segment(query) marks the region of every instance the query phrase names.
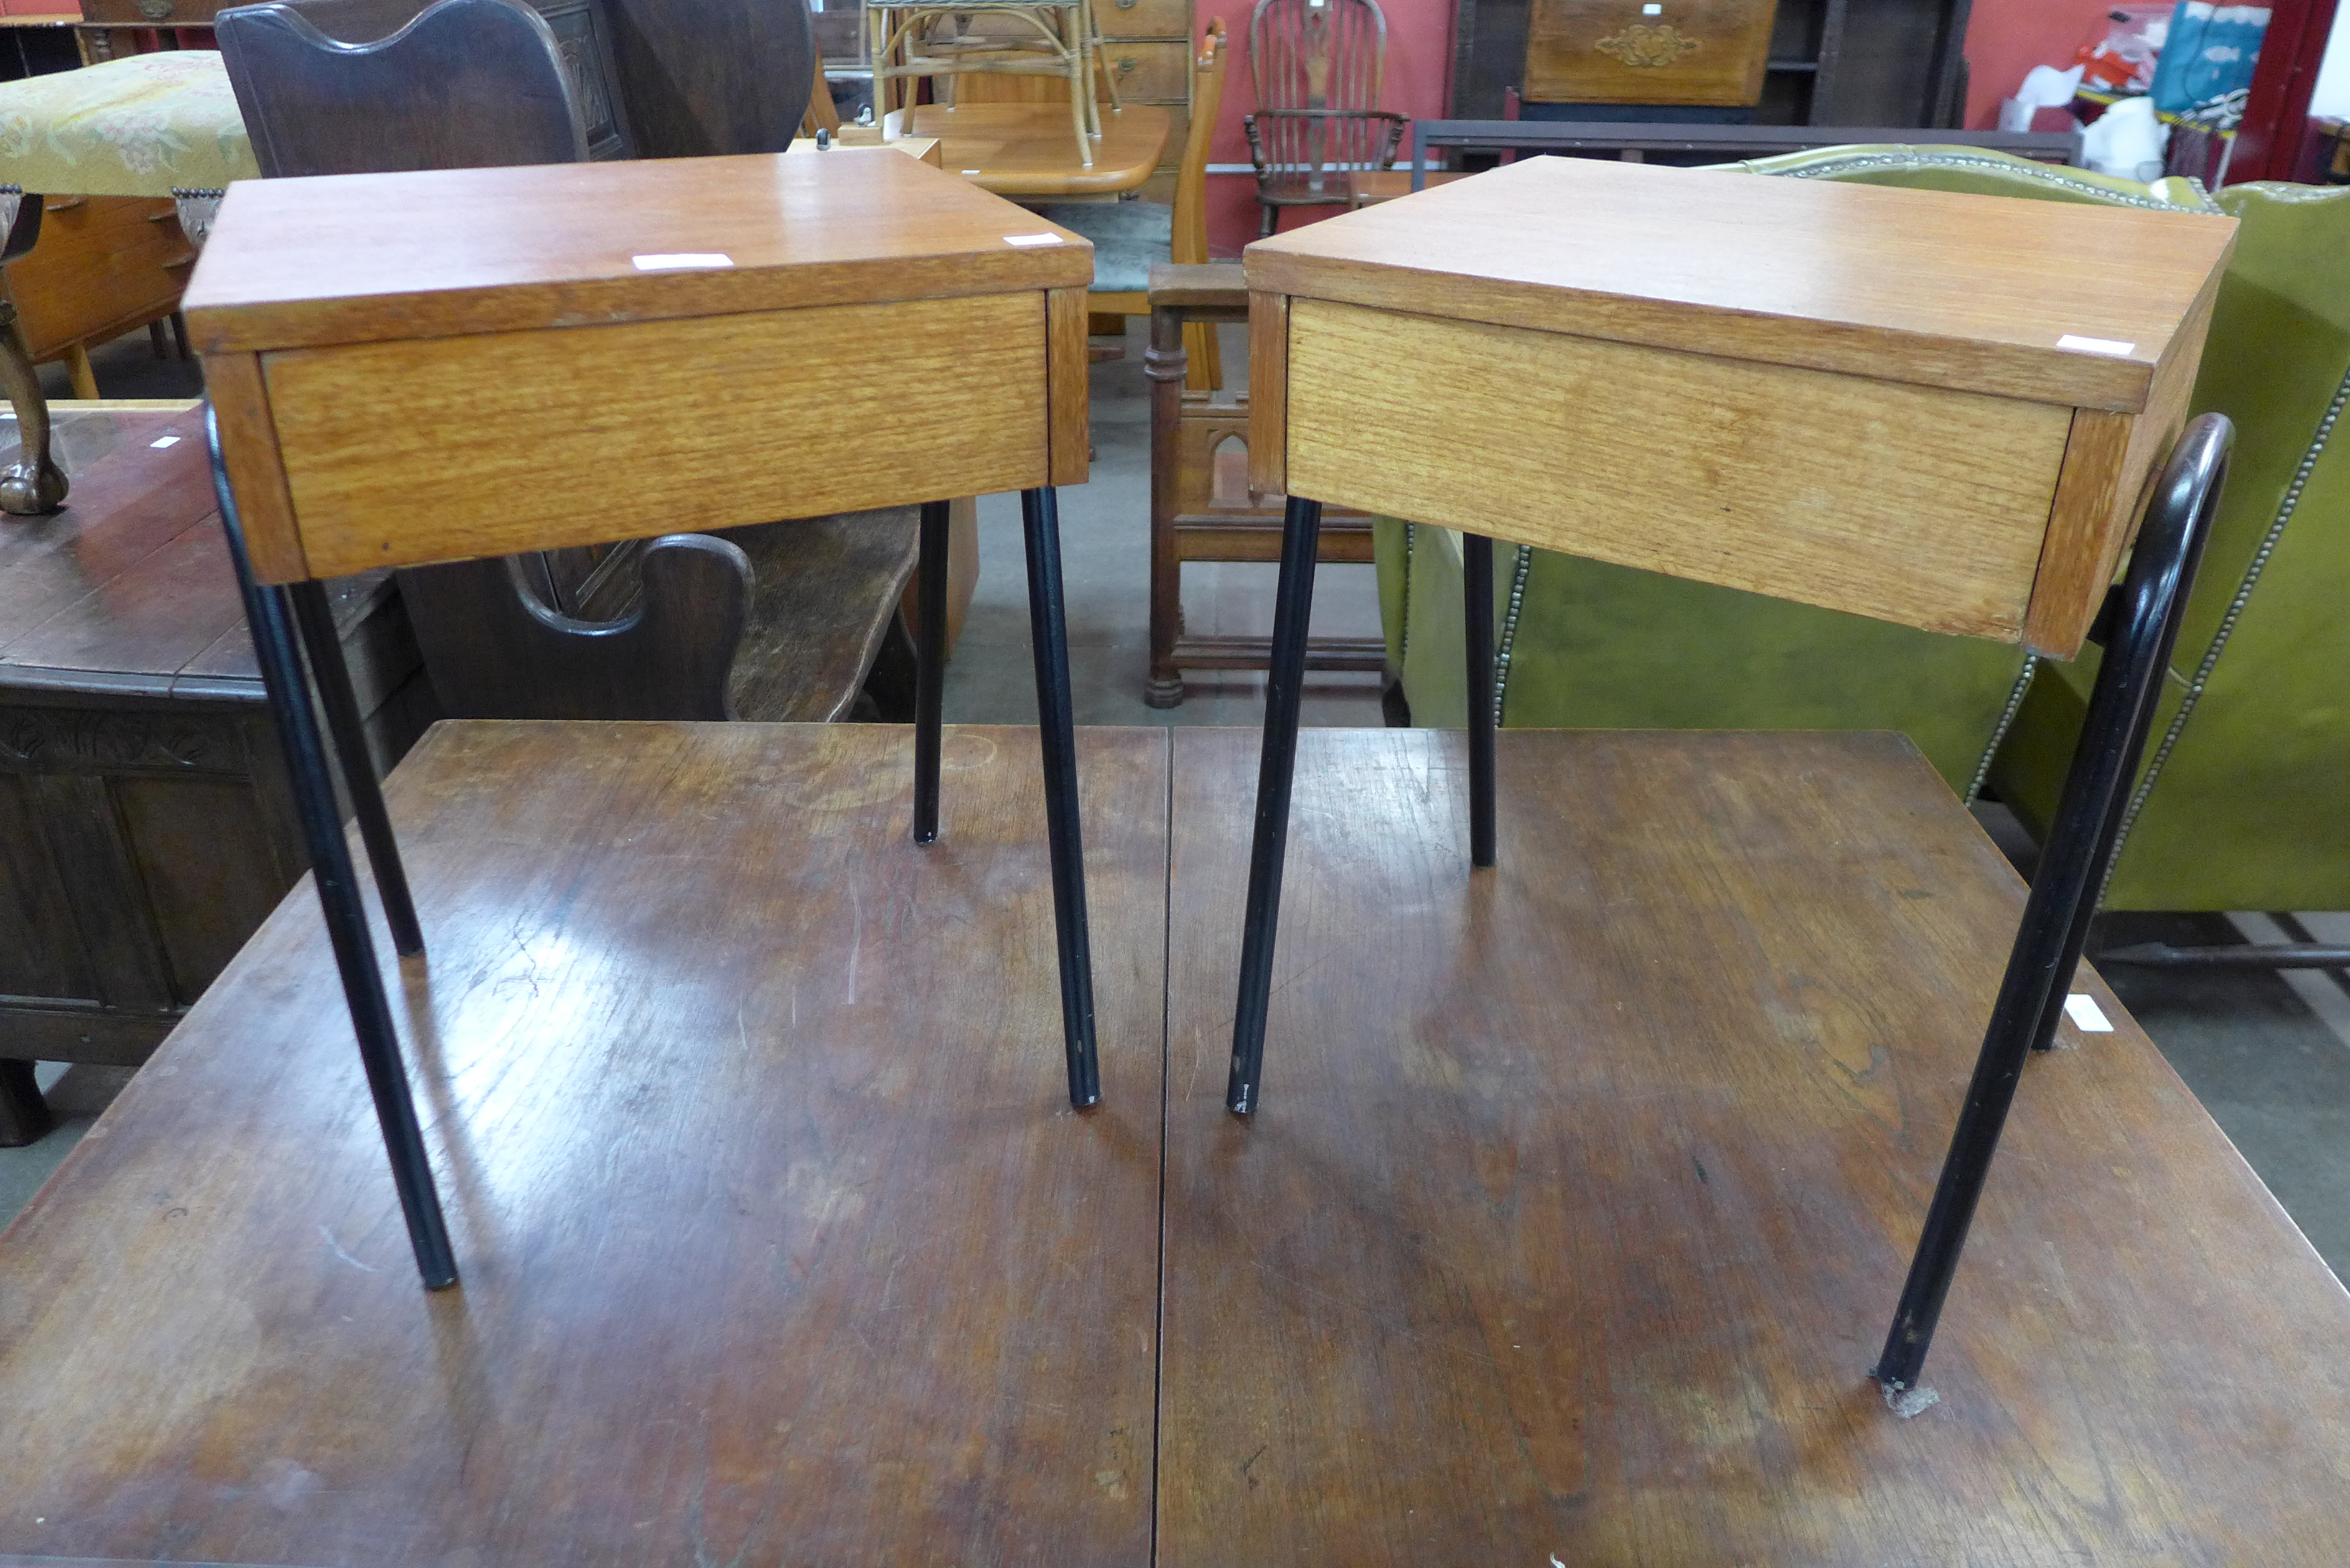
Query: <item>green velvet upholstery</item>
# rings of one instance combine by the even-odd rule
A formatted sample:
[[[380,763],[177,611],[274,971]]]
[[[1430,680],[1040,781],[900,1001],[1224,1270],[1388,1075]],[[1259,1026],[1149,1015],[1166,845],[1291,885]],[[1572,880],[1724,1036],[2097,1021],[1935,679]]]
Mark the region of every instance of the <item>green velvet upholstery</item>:
[[[1957,791],[1971,794],[2030,666],[2020,649],[1941,635],[1557,554],[1504,545],[1494,550],[1502,723],[1513,726],[1762,729],[1893,729],[1907,732]],[[1459,535],[1383,519],[1375,531],[1388,649],[1417,725],[1461,726],[1466,719]],[[1728,168],[1786,177],[1850,180],[2066,201],[2207,208],[2199,189],[2182,180],[2148,186],[1966,148],[1854,146],[1747,161]]]
[[[2217,203],[2241,221],[2237,247],[2222,286],[2192,408],[2228,414],[2240,431],[2222,502],[2177,648],[2170,681],[2106,899],[2107,908],[2195,910],[2350,909],[2350,435],[2334,441],[2350,393],[2350,189],[2251,183],[2221,191]],[[2092,656],[2069,666],[2043,665],[1992,768],[1996,787],[2032,827],[2043,828],[2051,814],[2095,665]]]

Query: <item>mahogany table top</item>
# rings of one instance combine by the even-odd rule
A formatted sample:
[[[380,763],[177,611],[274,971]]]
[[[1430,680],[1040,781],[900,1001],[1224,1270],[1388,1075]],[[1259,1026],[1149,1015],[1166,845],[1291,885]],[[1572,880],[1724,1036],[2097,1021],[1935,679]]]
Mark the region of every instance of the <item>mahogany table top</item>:
[[[2350,1343],[2350,1298],[2107,989],[2087,981],[2114,1033],[2060,1032],[2058,1051],[2031,1062],[1925,1374],[1942,1402],[1901,1420],[1869,1377],[1959,1109],[2025,891],[1915,748],[1898,735],[1503,732],[1499,738],[1499,867],[1469,871],[1466,753],[1460,732],[1303,732],[1260,1109],[1245,1125],[1222,1111],[1248,846],[1237,815],[1256,783],[1255,737],[1222,730],[1176,734],[1159,1560],[1167,1566],[1474,1564],[2071,1567],[2076,1563],[2329,1565],[2350,1561],[2350,1366],[2320,1348]]]
[[[1167,769],[1165,732],[1081,732],[1078,746],[1105,1105],[1080,1116],[1067,1106],[1035,732],[951,728],[944,742],[941,841],[911,844],[910,727],[474,723],[436,726],[387,786],[431,950],[388,981],[463,1270],[458,1290],[419,1289],[312,888],[297,887],[0,1243],[0,1562],[60,1557],[276,1564],[1143,1563],[1149,1554]]]
[[[2231,251],[2235,220],[2213,214],[2056,202],[1579,159],[1534,158],[1259,241],[1244,251],[1251,289],[1585,336],[2124,412],[2144,408],[2154,373]]]
[[[1942,1402],[1903,1421],[1867,1379],[2022,898],[2016,878],[1906,742],[1885,736],[1503,733],[1500,868],[1470,876],[1459,737],[1418,731],[1305,733],[1263,1111],[1243,1124],[1221,1109],[1256,737],[1228,730],[1080,732],[1107,1099],[1083,1115],[1062,1101],[1046,870],[1028,731],[950,730],[941,843],[907,844],[910,740],[901,729],[481,724],[439,728],[390,781],[432,952],[400,977],[414,1080],[466,1273],[445,1296],[417,1288],[310,891],[299,888],[0,1244],[0,1563],[828,1563],[1287,1564],[2310,1564],[2350,1562],[2350,1369],[2311,1349],[2350,1339],[2350,1300],[2107,991],[2086,983],[2116,1026],[2033,1062],[1927,1374]]]
[[[208,354],[769,311],[800,307],[1089,286],[1091,244],[943,171],[887,149],[837,149],[821,156],[764,155],[352,175],[239,182],[224,200],[182,303],[199,352]]]

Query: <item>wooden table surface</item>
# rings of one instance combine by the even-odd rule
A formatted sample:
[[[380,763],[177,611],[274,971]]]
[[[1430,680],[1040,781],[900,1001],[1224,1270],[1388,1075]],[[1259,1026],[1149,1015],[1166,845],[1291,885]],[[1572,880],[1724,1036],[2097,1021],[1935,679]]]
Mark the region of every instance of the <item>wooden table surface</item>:
[[[151,697],[263,699],[258,670],[214,503],[198,404],[53,406],[57,457],[74,477],[67,508],[48,517],[0,519],[0,689],[30,687]],[[329,585],[339,618],[347,622],[384,594],[389,574],[379,572]],[[17,451],[15,421],[0,421],[0,462]],[[140,462],[120,461],[140,447]]]
[[[1470,875],[1465,746],[1459,732],[1306,730],[1301,736],[1262,1108],[1245,1124],[1222,1111],[1256,741],[1233,731],[1177,732],[1159,1553],[1161,1563],[1841,1568],[2350,1563],[2350,1366],[2321,1349],[2350,1342],[2350,1298],[2103,984],[2086,985],[2116,1026],[2031,1063],[1927,1369],[1942,1403],[1902,1421],[1867,1376],[1900,1287],[2024,898],[2019,880],[1908,742],[1887,735],[1503,732],[1499,738],[1499,868]]]
[[[1221,1109],[1256,737],[1230,730],[1082,732],[1106,1103],[1080,1116],[1062,1105],[1041,817],[1027,731],[950,730],[941,844],[908,845],[908,733],[877,727],[480,725],[438,729],[390,786],[433,951],[403,976],[413,1072],[467,1273],[446,1296],[417,1289],[312,899],[299,888],[0,1243],[0,1563],[92,1558],[215,1563],[851,1563],[1284,1564],[2311,1564],[2350,1562],[2350,1371],[2322,1349],[2350,1338],[2350,1300],[2102,984],[2087,984],[2117,1025],[2033,1062],[1936,1347],[1937,1406],[1902,1421],[1867,1379],[2022,898],[2016,878],[1907,743],[1887,736],[1503,734],[1500,870],[1470,877],[1459,738],[1423,731],[1305,732],[1263,1110],[1243,1124]]]
[[[1105,1105],[1079,1116],[1067,1106],[1043,813],[1033,730],[949,730],[939,844],[910,844],[911,729],[908,727],[476,723],[436,727],[388,786],[431,954],[389,979],[465,1282],[444,1294],[419,1289],[313,893],[299,886],[0,1244],[0,1555],[253,1563],[1143,1563],[1149,1554],[1167,749],[1165,731],[1084,732],[1079,743]]]
[[[986,103],[959,107],[924,106],[916,109],[909,134],[941,138],[942,168],[962,174],[981,188],[1005,196],[1043,196],[1114,193],[1137,189],[1158,169],[1172,124],[1166,108],[1131,103],[1116,113],[1103,110],[1104,137],[1096,145],[1090,169],[1077,162],[1067,104]]]

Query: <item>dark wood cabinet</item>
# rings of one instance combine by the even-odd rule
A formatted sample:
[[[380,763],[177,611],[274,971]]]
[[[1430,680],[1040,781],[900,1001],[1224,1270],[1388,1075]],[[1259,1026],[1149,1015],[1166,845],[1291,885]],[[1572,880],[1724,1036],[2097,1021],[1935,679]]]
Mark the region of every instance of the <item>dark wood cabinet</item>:
[[[1964,42],[1970,0],[1779,0],[1760,102],[1750,113],[1754,123],[1932,127],[1956,125],[1965,102]],[[1451,115],[1464,119],[1502,119],[1505,93],[1523,86],[1533,0],[1457,0]],[[1633,24],[1643,20],[1638,0],[1624,0],[1624,12]],[[1747,117],[1743,109],[1713,111]]]
[[[131,1065],[142,1061],[307,868],[298,824],[212,498],[199,413],[59,410],[60,447],[75,484],[67,509],[52,517],[0,519],[0,1145],[36,1137],[47,1121],[25,1064],[36,1059]],[[429,691],[388,573],[338,582],[331,596],[380,768],[389,768],[433,715]]]

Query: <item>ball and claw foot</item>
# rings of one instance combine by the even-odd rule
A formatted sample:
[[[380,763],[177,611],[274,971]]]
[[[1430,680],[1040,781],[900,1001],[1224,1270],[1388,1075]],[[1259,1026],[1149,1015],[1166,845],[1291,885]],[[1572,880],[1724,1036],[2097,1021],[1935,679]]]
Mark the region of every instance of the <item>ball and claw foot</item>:
[[[12,515],[31,516],[55,513],[62,504],[68,492],[68,481],[64,472],[44,456],[36,465],[20,462],[0,471],[0,511]]]

